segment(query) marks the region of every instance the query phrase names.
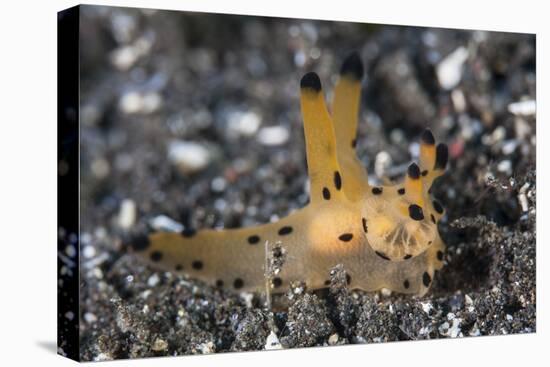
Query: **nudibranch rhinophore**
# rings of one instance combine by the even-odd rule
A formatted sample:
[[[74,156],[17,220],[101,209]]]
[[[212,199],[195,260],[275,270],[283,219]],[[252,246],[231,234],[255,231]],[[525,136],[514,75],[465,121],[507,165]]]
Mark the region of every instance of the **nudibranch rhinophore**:
[[[367,179],[367,172],[356,157],[355,146],[363,67],[359,55],[353,52],[343,63],[335,90],[331,114],[327,109],[319,77],[313,71],[304,75],[300,83],[300,98],[306,143],[307,165],[310,182],[310,201],[307,206],[275,222],[247,228],[216,230],[208,229],[197,231],[187,228],[182,233],[160,232],[136,237],[132,242],[133,248],[158,268],[177,273],[184,273],[218,287],[242,291],[258,291],[264,289],[266,282],[266,241],[270,244],[280,243],[286,254],[284,263],[275,276],[271,278],[273,292],[285,292],[290,282],[304,281],[309,289],[325,288],[330,270],[339,263],[344,266],[350,288],[374,291],[384,288],[401,293],[423,295],[428,291],[434,277],[434,272],[443,266],[444,244],[439,235],[437,225],[444,212],[442,205],[431,197],[430,187],[435,179],[444,173],[448,158],[447,146],[441,143],[437,145],[431,130],[425,130],[421,137],[419,163],[411,163],[403,181],[393,185],[370,186]]]

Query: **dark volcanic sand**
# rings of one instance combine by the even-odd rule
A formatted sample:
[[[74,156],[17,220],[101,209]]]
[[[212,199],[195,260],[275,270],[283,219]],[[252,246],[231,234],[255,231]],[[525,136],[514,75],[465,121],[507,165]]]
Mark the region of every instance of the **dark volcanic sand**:
[[[535,266],[536,210],[535,115],[514,113],[514,102],[535,99],[535,38],[529,35],[258,18],[248,18],[108,8],[87,8],[82,12],[81,177],[81,355],[84,360],[94,360],[252,350],[358,343],[536,332]],[[434,195],[446,206],[447,216],[438,227],[447,247],[444,268],[436,274],[432,289],[422,298],[347,290],[343,272],[335,271],[330,289],[311,293],[298,287],[274,299],[273,312],[265,308],[265,295],[224,293],[193,280],[151,270],[130,253],[122,243],[129,235],[142,231],[162,214],[185,226],[201,228],[247,226],[284,216],[308,202],[304,145],[298,98],[299,78],[309,70],[318,71],[328,96],[343,58],[354,48],[361,53],[367,74],[364,85],[357,151],[374,181],[378,172],[393,176],[403,173],[424,127],[429,126],[438,139],[450,144],[450,170],[434,186]],[[169,155],[171,141],[197,141],[211,153],[206,165],[191,173],[173,163]],[[458,70],[461,82],[449,91],[439,83],[437,69],[443,58],[462,46],[469,56]],[[262,134],[283,144],[266,146]],[[280,126],[284,131],[260,130],[269,126]],[[138,210],[132,222],[132,202]]]

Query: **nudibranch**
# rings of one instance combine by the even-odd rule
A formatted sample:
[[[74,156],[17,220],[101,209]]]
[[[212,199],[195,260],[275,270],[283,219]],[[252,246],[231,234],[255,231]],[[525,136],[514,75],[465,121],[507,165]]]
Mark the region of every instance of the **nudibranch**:
[[[266,286],[266,245],[279,243],[285,254],[285,261],[279,272],[271,280],[272,292],[284,292],[292,281],[303,281],[309,290],[327,287],[330,269],[339,264],[343,264],[350,288],[374,291],[384,288],[406,294],[424,295],[428,290],[434,277],[434,272],[443,266],[444,244],[438,233],[437,223],[445,212],[442,205],[430,195],[433,180],[444,173],[449,158],[446,144],[436,144],[433,134],[428,129],[422,133],[418,163],[411,163],[403,180],[393,185],[370,186],[366,170],[355,155],[356,134],[359,111],[363,66],[358,53],[352,53],[343,63],[335,90],[330,113],[327,108],[319,77],[314,71],[304,75],[300,83],[300,101],[305,133],[307,166],[310,183],[310,201],[307,206],[275,222],[252,227],[220,230],[207,229],[198,231],[188,228],[179,233],[171,232],[156,232],[134,238],[132,246],[157,268],[177,273],[183,273],[218,287],[241,291],[261,291]]]

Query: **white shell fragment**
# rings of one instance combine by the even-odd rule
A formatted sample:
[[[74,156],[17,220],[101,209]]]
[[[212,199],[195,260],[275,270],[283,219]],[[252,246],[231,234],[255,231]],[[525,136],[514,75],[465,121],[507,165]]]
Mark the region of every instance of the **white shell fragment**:
[[[468,52],[465,47],[461,46],[454,51],[446,57],[437,65],[436,69],[436,73],[440,86],[446,90],[450,90],[457,86],[461,80],[462,76],[462,67],[464,63],[468,58]]]
[[[270,350],[283,349],[281,344],[280,343],[276,334],[275,334],[272,330],[266,339],[265,349],[268,350]]]
[[[208,149],[204,146],[198,143],[183,141],[173,141],[169,144],[168,151],[168,159],[183,173],[191,173],[199,171],[205,168],[209,163],[211,159],[211,155]]]
[[[289,136],[289,132],[285,127],[281,126],[272,126],[268,127],[265,127],[260,130],[258,134],[258,140],[261,144],[269,146],[276,146],[284,144],[288,140]]]
[[[536,111],[536,101],[534,100],[524,100],[526,101],[522,101],[511,103],[508,106],[508,111],[513,114],[517,116],[530,116],[535,115]]]
[[[127,230],[131,228],[134,224],[136,219],[136,205],[134,201],[130,199],[124,199],[121,204],[118,217],[118,225],[123,229]]]

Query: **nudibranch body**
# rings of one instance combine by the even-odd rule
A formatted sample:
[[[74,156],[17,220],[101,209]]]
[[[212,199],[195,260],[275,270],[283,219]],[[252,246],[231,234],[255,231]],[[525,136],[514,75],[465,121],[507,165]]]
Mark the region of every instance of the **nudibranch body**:
[[[443,174],[447,163],[448,152],[445,144],[436,144],[432,133],[426,129],[421,138],[419,162],[410,164],[404,181],[394,185],[370,186],[367,179],[367,172],[356,157],[355,146],[363,67],[358,54],[354,53],[344,61],[335,90],[331,114],[327,109],[318,75],[312,72],[305,74],[301,80],[301,108],[304,125],[308,171],[310,182],[310,201],[307,206],[274,223],[237,229],[195,231],[188,228],[181,233],[159,232],[133,239],[133,247],[158,268],[178,273],[184,273],[219,287],[242,291],[258,291],[264,289],[266,282],[266,242],[271,245],[279,243],[285,254],[285,260],[277,275],[271,278],[273,292],[285,291],[291,281],[303,281],[309,289],[326,288],[330,270],[339,263],[344,267],[350,287],[370,291],[386,288],[401,293],[424,295],[430,287],[434,274],[443,264],[444,245],[438,233],[437,223],[444,213],[442,205],[431,197],[430,188],[434,179]]]

